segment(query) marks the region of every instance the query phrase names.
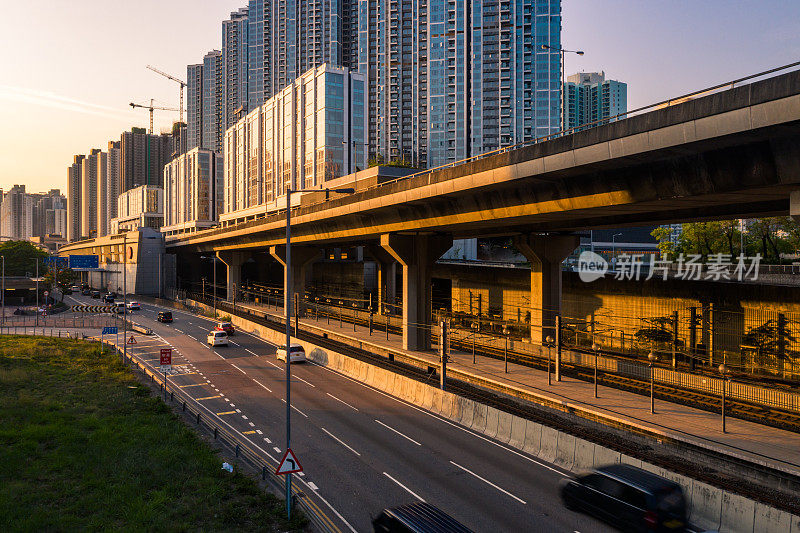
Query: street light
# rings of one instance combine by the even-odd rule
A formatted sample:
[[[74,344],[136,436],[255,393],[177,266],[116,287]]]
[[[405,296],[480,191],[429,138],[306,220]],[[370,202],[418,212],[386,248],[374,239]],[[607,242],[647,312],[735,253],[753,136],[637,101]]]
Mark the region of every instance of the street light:
[[[551,355],[552,345],[554,341],[553,336],[547,336],[545,340],[548,347],[548,360],[547,369],[548,381],[548,385],[552,385],[551,378]]]
[[[355,188],[327,189],[293,189],[286,187],[286,225],[285,278],[284,297],[285,301],[286,365],[285,375],[286,379],[286,451],[290,450],[291,438],[291,413],[290,389],[291,340],[291,315],[292,311],[291,276],[291,194],[295,192],[317,192],[321,190],[327,193],[332,191],[343,194],[351,194],[355,193]],[[286,493],[287,519],[291,519],[291,474],[286,474]]]
[[[5,258],[3,254],[0,258],[2,258],[2,290],[2,294],[1,298],[2,302],[2,323],[5,324]]]
[[[616,269],[615,252],[615,238],[618,236],[622,235],[622,233],[617,233],[612,236],[612,258],[613,268]]]
[[[592,345],[592,349],[594,353],[594,397],[598,399],[598,356],[599,346],[596,342]]]
[[[565,117],[566,109],[566,94],[564,89],[565,83],[565,53],[575,53],[576,55],[583,56],[585,52],[578,50],[567,50],[561,47],[553,47],[542,43],[541,48],[545,50],[551,50],[559,52],[561,57],[561,129],[566,130],[566,115]]]
[[[726,382],[729,378],[730,371],[724,363],[719,365],[718,369],[722,377],[722,401],[721,405],[722,425],[722,432],[726,434],[726,414],[725,410],[726,404]]]
[[[654,371],[653,367],[655,362],[658,358],[656,354],[652,350],[648,355],[648,365],[649,369],[650,385],[650,396],[651,394],[650,410],[651,414],[654,414]]]
[[[503,325],[503,334],[505,337],[504,361],[505,367],[505,373],[508,373],[508,356],[509,336],[510,330],[508,325]]]
[[[472,338],[472,346],[473,364],[476,364],[476,359],[475,348],[477,333],[479,329],[479,326],[477,322],[472,322],[470,327],[473,331]]]

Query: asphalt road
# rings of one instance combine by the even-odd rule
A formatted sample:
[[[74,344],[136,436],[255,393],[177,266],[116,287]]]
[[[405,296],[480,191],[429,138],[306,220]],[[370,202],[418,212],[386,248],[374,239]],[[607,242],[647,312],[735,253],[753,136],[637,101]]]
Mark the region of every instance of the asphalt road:
[[[320,366],[308,363],[292,365],[291,398],[292,449],[305,470],[299,481],[342,531],[371,531],[371,521],[382,509],[421,499],[435,505],[475,531],[495,532],[548,531],[582,532],[607,531],[609,526],[563,508],[558,495],[558,482],[568,474],[563,470]],[[131,319],[154,330],[156,336],[135,335],[137,342],[128,349],[156,368],[161,347],[172,346],[176,374],[169,379],[277,462],[285,450],[285,365],[275,359],[275,346],[248,334],[236,333],[228,347],[210,348],[205,342],[212,320],[173,310],[174,323],[162,325],[155,320],[159,308],[145,304]],[[73,295],[75,302],[88,303],[91,298]]]

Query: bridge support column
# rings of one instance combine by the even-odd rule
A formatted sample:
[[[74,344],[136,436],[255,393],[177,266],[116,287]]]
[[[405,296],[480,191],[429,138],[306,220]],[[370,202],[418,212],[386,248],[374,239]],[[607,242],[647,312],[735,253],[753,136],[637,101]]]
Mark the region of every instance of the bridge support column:
[[[376,307],[378,314],[391,314],[395,307],[383,305],[387,303],[394,305],[396,301],[396,271],[397,263],[394,257],[380,246],[368,246],[368,253],[375,259],[377,266],[377,276],[378,304]]]
[[[531,291],[530,295],[531,331],[532,342],[541,344],[548,335],[556,339],[555,328],[555,317],[561,313],[561,290],[562,286],[561,263],[579,244],[579,237],[574,235],[522,235],[514,238],[514,247],[527,258],[531,265]]]
[[[793,220],[800,223],[800,190],[790,192],[790,215]]]
[[[284,290],[289,292],[292,297],[292,302],[294,302],[294,295],[297,294],[301,300],[305,293],[305,285],[306,267],[315,260],[319,258],[321,254],[321,249],[305,246],[297,246],[293,245],[291,248],[291,287],[287,287],[286,251],[286,247],[282,245],[280,246],[273,246],[269,248],[270,255],[278,261],[284,268]],[[303,317],[304,313],[302,305],[294,312],[293,316]]]
[[[383,234],[380,241],[381,247],[385,250],[402,265],[403,289],[403,348],[407,350],[429,350],[431,346],[430,338],[431,332],[431,265],[452,246],[452,237],[438,234],[424,235]]]
[[[241,267],[251,256],[250,252],[233,251],[229,250],[216,252],[217,258],[221,260],[227,267],[227,300],[232,302],[235,287],[241,288],[242,277],[241,276]]]

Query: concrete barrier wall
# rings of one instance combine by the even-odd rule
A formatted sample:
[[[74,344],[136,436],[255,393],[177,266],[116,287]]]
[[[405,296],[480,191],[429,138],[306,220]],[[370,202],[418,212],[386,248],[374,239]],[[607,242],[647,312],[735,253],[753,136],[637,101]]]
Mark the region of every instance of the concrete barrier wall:
[[[292,338],[292,342],[302,344],[311,361],[348,376],[389,394],[399,397],[437,414],[572,472],[578,472],[613,463],[628,463],[674,481],[683,487],[690,509],[690,520],[698,526],[726,533],[800,533],[800,517],[712,486],[577,437],[474,401],[340,354],[306,341]],[[285,334],[234,316],[232,322],[236,327],[276,344],[285,344]]]

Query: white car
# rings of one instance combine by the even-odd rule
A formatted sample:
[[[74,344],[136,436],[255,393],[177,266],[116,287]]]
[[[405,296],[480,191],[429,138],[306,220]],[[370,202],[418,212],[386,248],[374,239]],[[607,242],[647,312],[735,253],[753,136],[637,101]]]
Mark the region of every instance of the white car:
[[[131,310],[140,310],[141,308],[139,302],[135,301],[132,301],[128,302],[128,309]]]
[[[228,335],[223,331],[219,331],[213,330],[208,333],[207,338],[207,343],[212,346],[228,346]]]
[[[291,350],[290,348],[291,358],[290,356],[291,363],[302,362],[306,362],[306,355],[304,349],[301,345],[297,344],[291,344]],[[279,346],[276,352],[277,360],[286,362],[286,350],[284,346]]]

